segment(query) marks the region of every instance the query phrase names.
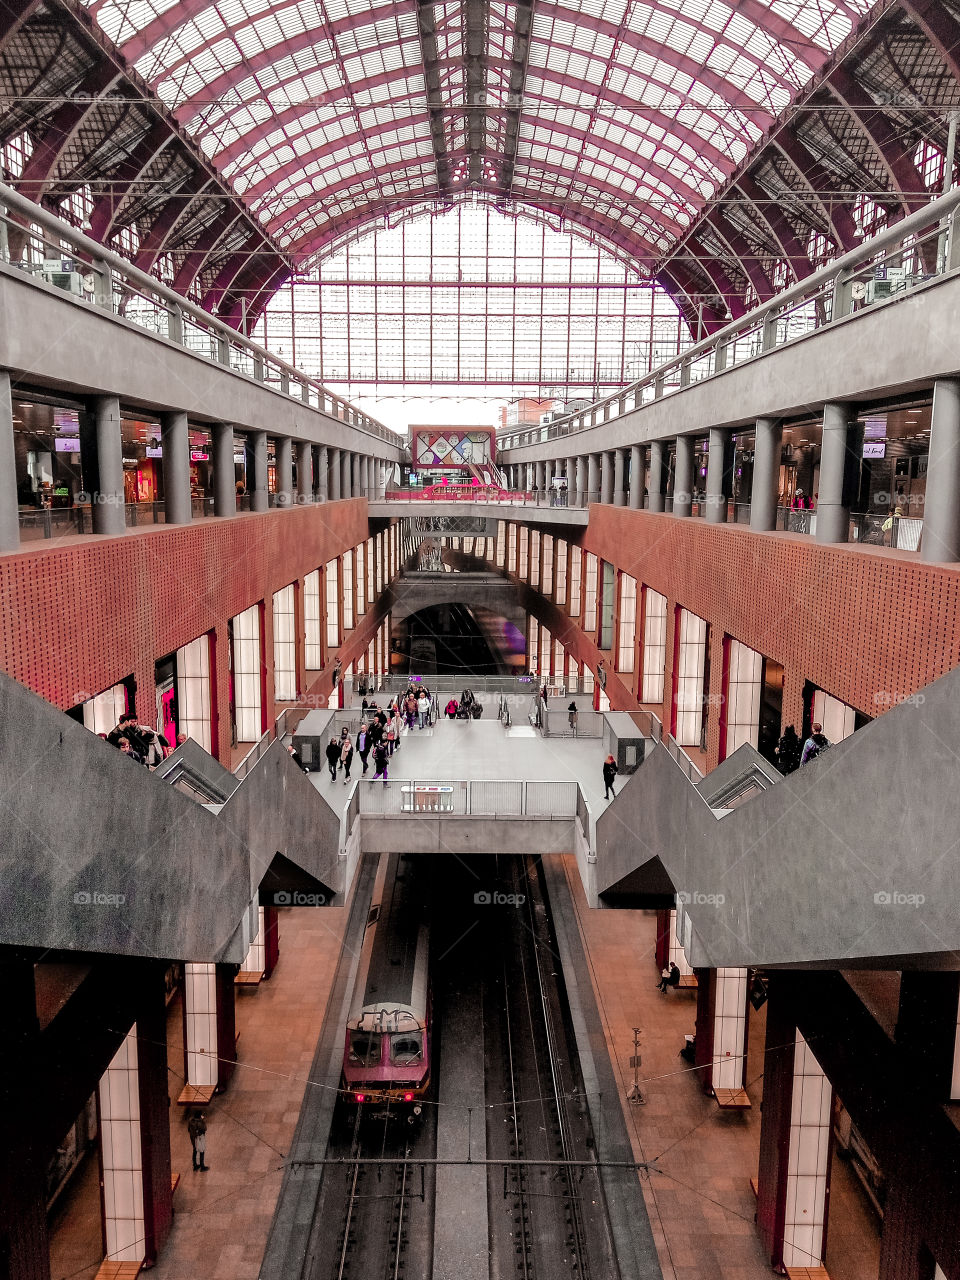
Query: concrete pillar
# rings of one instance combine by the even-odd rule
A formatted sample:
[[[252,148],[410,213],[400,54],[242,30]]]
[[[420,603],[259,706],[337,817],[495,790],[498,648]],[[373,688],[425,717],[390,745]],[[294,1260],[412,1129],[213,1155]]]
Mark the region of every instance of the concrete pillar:
[[[234,516],[237,510],[237,503],[234,454],[234,432],[232,424],[214,423],[211,429],[212,438],[214,493],[214,514],[219,517]]]
[[[927,562],[952,562],[960,560],[960,381],[953,379],[939,379],[934,384],[926,491],[920,558]]]
[[[851,408],[843,403],[829,403],[824,406],[817,511],[816,541],[823,543],[842,543],[848,540],[850,511],[848,489]]]
[[[779,490],[779,474],[782,445],[782,423],[779,419],[763,418],[757,420],[751,496],[750,527],[757,531],[767,531],[776,529],[777,505]]]
[[[288,507],[292,505],[294,500],[293,471],[293,443],[291,439],[286,437],[277,437],[275,441],[276,476],[276,506],[281,507]]]
[[[554,475],[555,465],[552,460],[547,460],[544,465],[544,487],[548,494],[551,492]]]
[[[181,411],[161,414],[162,467],[164,491],[165,523],[170,524],[188,524],[192,519],[190,472],[190,442],[187,414]]]
[[[348,450],[342,450],[340,453],[341,473],[340,492],[341,499],[348,499],[353,497],[352,476],[352,453]]]
[[[329,495],[329,480],[328,476],[329,460],[329,451],[327,446],[320,446],[318,453],[318,501],[327,502]]]
[[[609,505],[613,503],[614,487],[614,478],[613,455],[610,451],[604,451],[600,456],[601,477],[600,484],[600,502]]]
[[[625,449],[619,448],[614,451],[614,465],[613,492],[614,504],[621,507],[626,505],[625,478]]]
[[[0,552],[17,550],[20,544],[19,525],[19,508],[17,490],[13,426],[11,380],[8,372],[0,370]]]
[[[600,486],[600,471],[599,460],[597,454],[590,454],[587,459],[587,491],[585,497],[587,503],[599,501],[601,497]]]
[[[631,447],[630,485],[629,490],[629,508],[636,510],[641,509],[643,504],[643,494],[645,479],[645,451],[643,446],[636,445]]]
[[[250,432],[248,449],[252,464],[252,483],[248,472],[248,489],[251,499],[251,512],[264,512],[269,508],[267,453],[267,431]]]
[[[94,400],[94,424],[97,465],[96,483],[92,492],[92,513],[93,531],[98,534],[119,535],[125,531],[124,495],[120,403],[116,396],[100,396]]]
[[[341,449],[332,446],[329,451],[329,497],[331,501],[338,501],[341,497],[341,479],[342,475],[341,460]]]
[[[708,457],[706,491],[706,518],[709,523],[726,523],[732,475],[732,461],[731,456],[732,434],[728,429],[712,428],[709,433]]]
[[[234,987],[235,967],[203,962],[186,962],[184,968],[183,1010],[184,1028],[184,1077],[186,1088],[201,1091],[201,1096],[210,1096],[226,1087],[236,1062]]]
[[[685,517],[691,516],[692,506],[692,498],[694,439],[690,436],[677,436],[676,445],[674,479],[673,512],[676,516]]]
[[[297,466],[297,501],[302,504],[311,502],[313,495],[313,447],[310,442],[298,441],[296,446]]]
[[[663,513],[665,507],[665,442],[657,440],[650,443],[649,511]]]

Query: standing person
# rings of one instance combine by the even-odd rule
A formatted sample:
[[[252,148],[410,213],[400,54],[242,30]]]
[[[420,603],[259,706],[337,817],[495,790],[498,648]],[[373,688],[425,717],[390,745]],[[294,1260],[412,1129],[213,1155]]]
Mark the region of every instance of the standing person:
[[[574,737],[577,735],[578,713],[578,708],[575,701],[571,701],[568,707],[568,720],[570,728]]]
[[[375,781],[381,778],[385,787],[389,787],[388,774],[389,752],[387,742],[380,741],[374,749],[374,763],[375,771],[373,779]]]
[[[430,702],[425,692],[422,690],[417,701],[418,725],[420,730],[425,728],[429,719],[430,709]]]
[[[614,788],[614,780],[618,772],[618,768],[613,755],[608,755],[602,767],[602,772],[605,788],[605,801],[616,795]]]
[[[445,708],[445,713],[450,720],[455,719],[458,709],[458,704],[455,698],[451,697]]]
[[[205,1162],[205,1145],[206,1125],[203,1113],[194,1111],[191,1115],[188,1124],[188,1131],[191,1142],[193,1158],[193,1171],[207,1171],[208,1167]]]
[[[332,735],[325,751],[325,754],[332,781],[336,781],[337,771],[340,759],[341,747],[340,741]]]
[[[135,717],[131,717],[128,727],[128,739],[132,729],[136,735],[141,745],[136,748],[143,757],[146,764],[152,768],[164,760],[169,749],[169,743],[165,736],[157,731],[151,725],[138,724]]]
[[[776,751],[776,760],[779,770],[785,775],[795,771],[800,765],[802,749],[802,745],[793,725],[788,725],[781,736]]]
[[[354,753],[354,749],[353,744],[348,734],[342,741],[340,751],[340,762],[344,769],[344,785],[349,785],[351,765]]]
[[[361,724],[356,741],[356,751],[359,756],[362,763],[362,774],[365,775],[368,768],[368,756],[373,745],[370,734],[365,724]]]
[[[831,745],[822,731],[822,725],[818,723],[813,723],[810,737],[805,741],[800,763],[804,765],[815,758],[826,748]]]

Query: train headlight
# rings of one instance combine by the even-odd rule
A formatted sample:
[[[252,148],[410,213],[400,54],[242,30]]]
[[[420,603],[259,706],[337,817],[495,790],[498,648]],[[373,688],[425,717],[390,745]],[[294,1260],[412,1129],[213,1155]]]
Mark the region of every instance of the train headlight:
[[[415,1095],[411,1092],[406,1092],[403,1097],[405,1102],[412,1102]]]
[[[363,1103],[365,1100],[365,1095],[361,1093],[355,1093],[355,1099],[357,1103]]]

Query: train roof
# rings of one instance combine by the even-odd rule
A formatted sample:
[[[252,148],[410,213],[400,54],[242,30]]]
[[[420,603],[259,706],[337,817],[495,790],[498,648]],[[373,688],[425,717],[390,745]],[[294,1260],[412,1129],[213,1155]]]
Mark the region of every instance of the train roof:
[[[423,921],[423,883],[418,871],[417,860],[405,854],[381,854],[348,1021],[349,1028],[395,1032],[425,1027],[427,1008],[429,933]]]

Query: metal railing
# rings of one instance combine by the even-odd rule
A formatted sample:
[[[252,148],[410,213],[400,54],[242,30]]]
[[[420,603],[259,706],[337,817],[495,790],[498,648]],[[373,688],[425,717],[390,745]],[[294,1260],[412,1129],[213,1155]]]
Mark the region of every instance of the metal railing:
[[[840,322],[875,305],[896,299],[936,278],[954,273],[960,266],[960,228],[957,221],[960,196],[959,187],[864,241],[861,245],[836,259],[656,368],[626,388],[558,421],[506,433],[497,440],[500,451],[575,435],[775,350],[823,327]]]
[[[43,283],[62,289],[87,304],[108,311],[199,356],[298,400],[323,413],[400,447],[405,442],[399,435],[303,373],[110,250],[5,185],[0,182],[0,259]]]
[[[441,814],[453,816],[494,817],[527,817],[568,820],[578,815],[581,789],[575,781],[539,781],[482,779],[460,780],[427,779],[397,780],[387,785],[362,778],[358,784],[361,814]]]
[[[602,738],[604,730],[604,714],[598,711],[588,710],[578,711],[574,728],[569,722],[570,714],[566,708],[553,710],[548,708],[542,716],[542,729],[544,737],[560,737],[593,739]]]

